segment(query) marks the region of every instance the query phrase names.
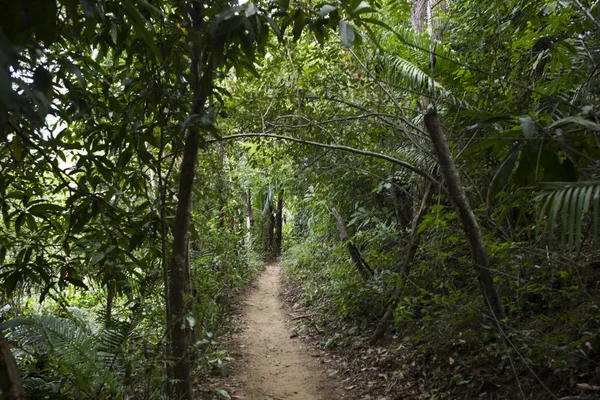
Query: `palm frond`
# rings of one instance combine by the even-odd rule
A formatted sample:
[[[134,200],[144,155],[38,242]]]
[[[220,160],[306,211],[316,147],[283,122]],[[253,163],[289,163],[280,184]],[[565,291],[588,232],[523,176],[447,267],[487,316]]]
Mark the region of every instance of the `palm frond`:
[[[383,62],[385,79],[389,82],[397,86],[405,87],[411,90],[425,94],[430,89],[431,81],[429,74],[421,69],[416,65],[404,58],[396,54],[386,54],[381,57]],[[437,82],[433,82],[434,87],[439,90],[443,90],[442,86]]]
[[[540,185],[542,192],[536,197],[542,204],[538,220],[538,226],[542,226],[545,218],[547,222],[547,231],[552,237],[560,215],[561,241],[562,250],[580,249],[585,219],[591,216],[591,226],[595,243],[599,240],[600,212],[600,181],[583,181],[578,183],[566,182],[559,182],[545,183]]]
[[[268,217],[273,211],[274,207],[273,208],[274,201],[275,189],[274,185],[270,184],[269,185],[265,192],[261,195],[262,217],[264,218]]]
[[[423,170],[429,173],[433,173],[437,167],[437,161],[429,155],[425,153],[420,149],[416,147],[403,145],[403,146],[398,147],[395,151],[398,157],[399,158],[408,162],[413,165],[417,166]],[[407,177],[408,176],[415,175],[411,172],[403,169],[401,172],[403,174]]]

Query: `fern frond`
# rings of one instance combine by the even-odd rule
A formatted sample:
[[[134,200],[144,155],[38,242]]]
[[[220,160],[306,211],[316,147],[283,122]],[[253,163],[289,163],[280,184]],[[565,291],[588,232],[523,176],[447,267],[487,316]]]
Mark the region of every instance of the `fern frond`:
[[[124,342],[122,334],[105,331],[101,336],[97,336],[68,320],[58,319],[52,316],[45,316],[37,318],[30,318],[22,321],[10,331],[10,337],[22,347],[28,349],[28,353],[45,354],[50,361],[52,374],[61,378],[54,382],[71,387],[74,393],[84,393],[88,396],[96,398],[104,398],[103,393],[109,393],[113,394],[122,392],[122,385],[119,380],[119,371],[115,369],[115,353],[107,350],[121,348]],[[45,390],[54,385],[52,381],[45,381],[44,386],[37,379],[33,379],[25,385],[35,391]]]
[[[37,377],[24,377],[22,381],[23,387],[26,393],[29,394],[36,392],[40,392],[45,390],[45,388],[48,384],[44,379]]]

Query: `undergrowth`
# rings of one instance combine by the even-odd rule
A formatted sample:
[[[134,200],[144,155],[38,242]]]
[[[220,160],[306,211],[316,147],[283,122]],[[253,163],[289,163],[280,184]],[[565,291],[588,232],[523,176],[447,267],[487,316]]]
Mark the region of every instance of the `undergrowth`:
[[[400,256],[392,245],[386,250],[382,240],[369,240],[367,231],[358,235],[363,253],[376,272],[367,282],[358,274],[345,247],[336,238],[332,228],[296,238],[285,252],[284,261],[289,286],[298,289],[298,303],[317,314],[303,329],[310,329],[320,334],[322,346],[361,355],[366,360],[370,357],[368,340],[392,298],[394,283],[398,286],[393,328],[380,345],[397,350],[395,358],[387,363],[378,379],[385,380],[392,376],[403,376],[403,383],[422,380],[430,398],[521,398],[544,399],[576,394],[586,397],[595,394],[600,382],[600,327],[598,259],[592,248],[579,254],[565,255],[516,243],[495,242],[489,235],[485,243],[493,259],[492,271],[506,310],[507,318],[499,321],[489,313],[481,296],[464,238],[455,233],[456,215],[449,214],[436,221],[424,221],[420,229],[430,240],[423,241],[408,277],[398,271]],[[388,392],[410,397],[399,380],[394,384],[382,381]],[[365,361],[356,367],[366,369],[369,361]],[[414,399],[423,394],[416,391]]]
[[[130,298],[119,296],[113,307],[111,319],[107,320],[103,292],[73,292],[58,304],[51,299],[41,306],[28,308],[26,301],[24,316],[10,320],[1,327],[15,348],[15,355],[22,370],[23,382],[29,399],[123,399],[127,398],[146,399],[166,399],[165,377],[173,363],[165,357],[167,336],[164,307],[159,296],[151,291],[161,291],[159,284]],[[224,234],[219,239],[203,246],[203,251],[191,250],[190,259],[195,307],[185,319],[192,329],[192,345],[196,356],[193,360],[197,377],[222,373],[223,360],[229,357],[219,344],[219,336],[228,330],[227,319],[233,298],[254,278],[263,265],[260,255],[237,244]],[[15,309],[4,313],[4,319],[20,312]]]

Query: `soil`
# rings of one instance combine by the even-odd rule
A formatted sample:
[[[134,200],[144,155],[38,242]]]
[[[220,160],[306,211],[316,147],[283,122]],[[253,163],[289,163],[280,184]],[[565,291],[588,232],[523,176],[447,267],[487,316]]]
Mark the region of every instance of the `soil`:
[[[282,287],[281,282],[282,266],[278,261],[267,264],[265,271],[259,276],[255,285],[249,292],[241,317],[246,327],[231,340],[230,347],[236,347],[242,361],[233,366],[233,375],[227,378],[227,390],[232,399],[255,400],[328,400],[345,398],[335,377],[335,370],[328,369],[324,358],[325,354],[314,347],[311,343],[300,341],[292,326],[288,325],[292,322],[281,300]]]

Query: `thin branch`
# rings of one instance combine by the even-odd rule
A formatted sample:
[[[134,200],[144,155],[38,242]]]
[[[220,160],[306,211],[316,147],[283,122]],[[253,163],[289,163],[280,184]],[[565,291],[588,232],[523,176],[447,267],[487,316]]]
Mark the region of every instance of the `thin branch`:
[[[383,117],[397,118],[404,122],[405,122],[405,119],[397,115],[388,114],[382,113],[375,113],[368,109],[357,104],[347,101],[331,97],[310,96],[306,96],[305,99],[316,100],[325,100],[340,103],[373,115],[375,116],[386,125],[395,129],[400,130],[404,133],[412,135],[422,139],[429,139],[425,132],[421,128],[417,128],[416,132],[402,130],[399,126],[390,121]],[[413,127],[415,124],[410,124],[409,126]],[[411,111],[418,112],[413,110]]]
[[[367,73],[371,79],[375,82],[394,104],[396,108],[400,111],[404,110],[403,109],[392,94],[374,75],[371,71],[362,61],[356,54],[356,53],[349,48],[349,51],[354,57],[361,66]],[[409,121],[405,117],[398,116],[397,118],[401,119],[403,122],[416,131],[423,134],[427,133],[422,129]],[[420,149],[425,153],[427,152],[420,144],[408,136],[415,146]]]
[[[404,161],[384,154],[353,148],[348,146],[333,144],[328,144],[300,139],[281,135],[265,133],[248,133],[244,134],[236,134],[222,137],[219,139],[209,140],[205,143],[209,143],[237,139],[243,139],[257,137],[265,137],[295,142],[302,144],[325,148],[344,151],[352,153],[385,160],[405,168],[423,177],[438,187],[440,187],[445,192],[446,190],[436,179],[426,172]]]
[[[573,1],[589,21],[599,30],[600,30],[600,22],[593,17],[593,16],[584,6],[579,0],[573,0]]]

